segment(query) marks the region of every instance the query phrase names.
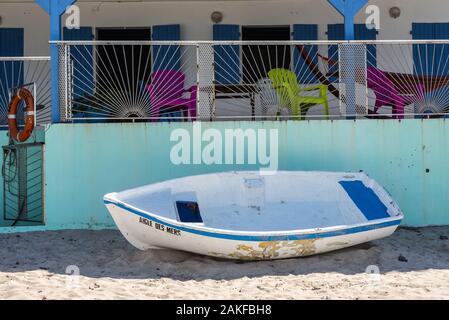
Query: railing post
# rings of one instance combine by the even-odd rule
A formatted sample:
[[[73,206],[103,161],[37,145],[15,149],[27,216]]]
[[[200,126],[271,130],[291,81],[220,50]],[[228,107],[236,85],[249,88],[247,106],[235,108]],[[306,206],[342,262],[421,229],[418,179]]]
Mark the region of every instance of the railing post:
[[[340,111],[342,115],[349,119],[355,119],[358,114],[366,114],[368,109],[367,66],[366,44],[343,43],[345,44],[339,44],[339,75],[340,79],[339,83],[340,89]]]
[[[58,85],[59,101],[60,121],[64,122],[71,119],[71,103],[72,81],[72,73],[70,59],[70,47],[66,44],[59,44],[58,47],[58,58],[59,64],[58,68],[59,78]]]
[[[214,53],[213,44],[202,43],[197,45],[196,55],[197,53],[197,82],[198,86],[197,97],[197,119],[211,121],[215,118],[215,87],[214,82],[215,78],[214,59]]]

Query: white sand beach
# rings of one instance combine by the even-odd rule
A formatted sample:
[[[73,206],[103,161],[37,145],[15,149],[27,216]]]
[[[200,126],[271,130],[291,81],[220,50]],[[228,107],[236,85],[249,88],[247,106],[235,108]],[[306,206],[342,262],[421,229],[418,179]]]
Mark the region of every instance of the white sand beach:
[[[91,231],[81,230],[25,233],[19,234],[0,234],[0,299],[7,299],[316,299],[449,299],[449,227],[432,227],[419,229],[400,229],[391,237],[336,252],[305,258],[260,262],[245,262],[221,260],[168,250],[154,250],[143,252],[133,248],[116,230]],[[67,276],[66,271],[78,269],[80,276]]]

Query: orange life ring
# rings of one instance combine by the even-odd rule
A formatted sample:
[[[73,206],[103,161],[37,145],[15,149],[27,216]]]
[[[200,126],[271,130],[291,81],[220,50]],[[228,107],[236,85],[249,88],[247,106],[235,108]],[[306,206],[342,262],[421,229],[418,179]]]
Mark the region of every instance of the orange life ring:
[[[13,96],[10,102],[8,112],[8,125],[9,129],[10,137],[19,142],[23,142],[27,140],[31,135],[35,125],[34,108],[34,99],[30,91],[24,88],[19,88],[17,94]],[[25,101],[25,126],[23,130],[19,130],[16,119],[17,111],[19,105],[21,101]]]

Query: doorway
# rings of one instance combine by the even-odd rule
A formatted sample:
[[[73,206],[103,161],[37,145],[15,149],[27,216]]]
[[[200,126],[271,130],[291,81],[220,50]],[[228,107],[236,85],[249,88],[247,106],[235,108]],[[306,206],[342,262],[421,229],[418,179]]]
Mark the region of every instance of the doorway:
[[[244,83],[255,83],[262,78],[266,78],[269,71],[275,68],[290,68],[291,58],[290,46],[286,45],[252,45],[248,46],[243,46],[242,52],[243,58],[242,56],[243,79]],[[242,26],[242,41],[289,41],[291,35],[290,26]]]
[[[102,45],[98,47],[96,59],[97,69],[97,87],[103,97],[127,97],[131,100],[134,95],[140,90],[139,85],[147,82],[150,78],[152,65],[151,56],[151,47],[148,45]],[[147,41],[151,40],[151,27],[115,28],[96,28],[96,39],[100,41]],[[141,115],[124,115],[127,117],[138,117]]]

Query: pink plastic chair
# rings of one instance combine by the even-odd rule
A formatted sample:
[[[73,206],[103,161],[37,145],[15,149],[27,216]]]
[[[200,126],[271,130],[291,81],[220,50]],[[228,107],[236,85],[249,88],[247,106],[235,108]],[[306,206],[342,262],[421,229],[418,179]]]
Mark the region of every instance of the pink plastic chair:
[[[367,80],[368,88],[374,91],[376,98],[375,107],[374,111],[377,112],[380,107],[387,105],[392,107],[392,114],[402,119],[405,111],[405,106],[413,103],[424,97],[425,88],[423,84],[409,85],[411,88],[404,88],[411,93],[406,95],[399,94],[398,90],[392,81],[388,78],[384,72],[377,68],[371,66],[367,68]]]
[[[369,89],[373,90],[376,97],[374,112],[377,113],[378,109],[383,106],[392,106],[392,113],[395,118],[404,118],[405,107],[424,98],[426,89],[424,85],[419,83],[411,84],[405,81],[402,85],[398,86],[393,83],[387,76],[387,73],[373,66],[369,66],[367,69],[367,84]],[[320,58],[329,65],[329,69],[338,70],[338,61],[333,59],[328,58],[318,54],[319,59]],[[304,51],[302,46],[297,46],[303,57],[307,62],[308,59],[310,64],[312,60],[307,55],[304,57]],[[319,68],[315,65],[312,65],[312,71],[316,72]],[[407,93],[400,93],[400,90]],[[330,74],[335,76],[335,72]],[[330,92],[334,92],[332,89]]]
[[[196,118],[197,85],[194,85],[185,91],[184,87],[185,75],[181,72],[173,70],[158,70],[152,74],[152,83],[146,86],[146,89],[149,93],[151,113],[151,116],[156,118],[152,121],[156,121],[160,113],[164,113],[176,111],[182,111],[185,117],[186,115],[192,120]],[[191,94],[186,98],[182,96],[187,92]]]

